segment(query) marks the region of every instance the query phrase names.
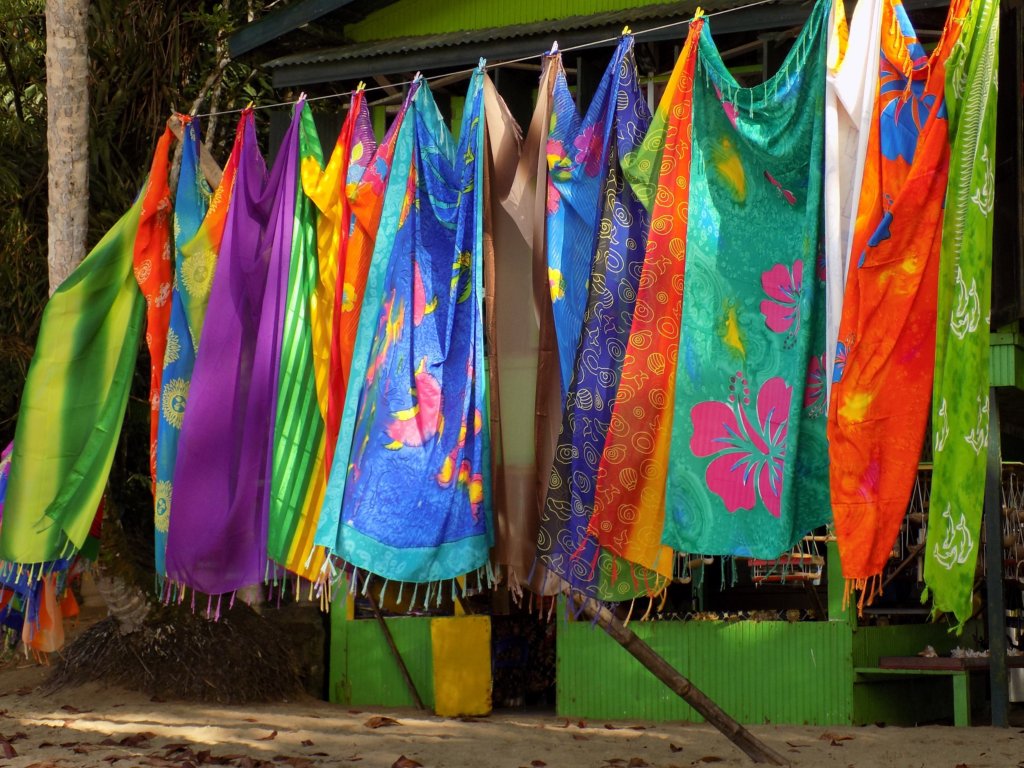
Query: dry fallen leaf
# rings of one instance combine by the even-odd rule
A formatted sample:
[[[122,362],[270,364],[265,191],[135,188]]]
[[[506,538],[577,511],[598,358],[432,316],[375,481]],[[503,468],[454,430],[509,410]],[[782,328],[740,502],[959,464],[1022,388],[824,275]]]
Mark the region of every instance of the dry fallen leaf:
[[[669,746],[671,752],[676,753],[674,752],[679,752],[683,750],[683,747],[677,745],[670,742]]]
[[[277,730],[272,730],[270,734],[266,736],[258,738],[257,740],[272,740],[276,738],[278,734]]]
[[[723,758],[718,756],[710,755],[706,755],[708,756],[703,756],[697,759],[695,762],[706,763],[712,763],[723,762]]]
[[[422,764],[416,761],[402,755],[392,764],[391,768],[422,768]]]
[[[149,732],[141,732],[136,734],[122,738],[119,743],[121,746],[137,747],[147,742],[156,737],[156,734]]]
[[[574,733],[571,737],[575,740],[589,740],[590,737],[586,735],[578,733]]]
[[[304,746],[314,746],[314,742],[310,739],[306,739],[301,741],[301,745]]]
[[[392,718],[384,716],[373,716],[364,723],[364,726],[370,728],[374,729],[382,727],[397,726],[401,725],[400,722]]]
[[[530,761],[530,765],[536,768],[540,768],[547,765],[545,761],[537,759]]]
[[[848,735],[844,735],[831,732],[823,732],[819,738],[820,740],[829,741],[836,743],[848,740],[851,740],[855,737]]]
[[[13,758],[17,756],[17,752],[8,740],[0,739],[0,753],[6,758]]]
[[[628,764],[628,768],[646,768],[650,765],[646,761],[638,757],[634,757],[629,760]]]

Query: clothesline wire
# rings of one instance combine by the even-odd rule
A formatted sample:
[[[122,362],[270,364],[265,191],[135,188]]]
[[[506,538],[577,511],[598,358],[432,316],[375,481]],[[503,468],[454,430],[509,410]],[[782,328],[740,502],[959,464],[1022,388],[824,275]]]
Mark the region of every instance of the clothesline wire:
[[[466,69],[426,77],[418,76],[411,80],[384,85],[361,88],[364,93],[396,88],[419,82],[425,82],[471,74],[480,67]],[[341,92],[312,97],[299,96],[300,99],[250,107],[254,110],[261,110],[292,106],[305,99],[307,103],[328,99],[341,98],[353,95],[356,90]],[[553,50],[483,66],[486,71],[542,58],[557,51]],[[686,19],[672,22],[630,33],[634,38],[671,28],[690,24],[697,17],[691,17]],[[703,14],[703,18],[710,18],[748,9],[767,4],[777,2],[777,0],[757,0],[753,3]],[[565,53],[611,43],[620,39],[621,35],[583,43],[563,48],[558,48],[557,52]],[[246,108],[231,109],[194,115],[194,117],[209,117],[217,115],[235,114],[243,112]]]

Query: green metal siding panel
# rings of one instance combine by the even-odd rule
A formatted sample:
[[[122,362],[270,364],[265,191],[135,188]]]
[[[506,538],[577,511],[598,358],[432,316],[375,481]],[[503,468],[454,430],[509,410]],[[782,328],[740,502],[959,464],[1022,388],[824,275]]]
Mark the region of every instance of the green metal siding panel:
[[[923,650],[926,645],[931,645],[939,655],[948,655],[953,646],[976,647],[972,639],[978,626],[974,621],[966,626],[963,634],[959,637],[949,631],[949,627],[943,624],[926,624],[862,627],[855,630],[853,640],[853,666],[864,667],[876,667],[880,656],[912,656]]]
[[[853,711],[854,724],[858,725],[882,722],[894,725],[910,725],[953,717],[951,678],[908,677],[887,679],[862,678],[854,680]],[[855,667],[876,667],[881,656],[913,656],[929,644],[941,655],[947,655],[954,646],[977,647],[975,637],[981,628],[976,621],[966,626],[963,634],[958,637],[942,624],[927,624],[863,627],[856,629],[853,636],[853,662]]]
[[[331,701],[347,705],[366,706],[405,707],[414,706],[395,660],[391,654],[380,627],[375,620],[344,620],[344,610],[336,606],[332,611],[332,628],[330,673],[332,682],[330,689]],[[408,668],[422,700],[426,706],[432,707],[434,699],[430,622],[430,617],[400,617],[386,619],[396,645]]]
[[[346,27],[345,34],[348,39],[358,42],[398,37],[449,33],[462,30],[481,29],[500,26],[511,26],[547,20],[558,20],[569,16],[593,14],[649,5],[657,0],[519,0],[513,3],[495,2],[491,0],[477,0],[453,3],[449,0],[405,0],[377,11],[359,23]]]
[[[708,622],[654,622],[630,625],[634,631],[732,716],[745,723],[840,724],[852,722],[852,666],[851,635],[847,624],[836,622]],[[557,707],[560,715],[601,719],[700,720],[700,716],[665,687],[604,632],[584,622],[560,623],[557,630]]]

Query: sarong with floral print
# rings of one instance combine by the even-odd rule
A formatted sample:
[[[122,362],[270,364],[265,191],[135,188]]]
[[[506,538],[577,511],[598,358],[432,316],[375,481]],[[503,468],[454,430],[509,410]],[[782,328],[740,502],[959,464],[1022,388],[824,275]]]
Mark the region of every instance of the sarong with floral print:
[[[741,87],[725,67],[706,24],[700,37],[693,96],[693,151],[682,328],[678,361],[664,543],[678,550],[719,555],[774,557],[829,518],[823,370],[824,334],[824,266],[821,255],[825,49],[829,0],[819,0],[778,73],[753,89]]]

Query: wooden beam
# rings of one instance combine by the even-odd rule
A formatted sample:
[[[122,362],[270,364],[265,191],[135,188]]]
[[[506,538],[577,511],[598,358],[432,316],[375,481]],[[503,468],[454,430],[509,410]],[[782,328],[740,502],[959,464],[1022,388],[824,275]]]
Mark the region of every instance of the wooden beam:
[[[572,591],[568,583],[562,582],[562,593],[579,606],[589,618],[597,623],[619,644],[665,685],[694,709],[756,763],[790,767],[790,761],[757,738],[724,711],[618,619],[608,608],[596,601]]]
[[[1000,420],[995,388],[989,388],[989,428],[983,522],[986,537],[983,555],[986,570],[987,604],[987,622],[990,664],[990,698],[991,726],[1002,728],[1008,728],[1008,702],[1007,641],[1003,573],[1001,494],[1002,480]]]
[[[300,0],[289,5],[243,27],[228,39],[230,57],[234,58],[253,50],[328,13],[350,4],[354,0]]]
[[[392,96],[397,96],[402,93],[401,89],[393,85],[391,81],[386,77],[382,75],[374,75],[373,79],[376,84],[385,90],[385,92]]]

